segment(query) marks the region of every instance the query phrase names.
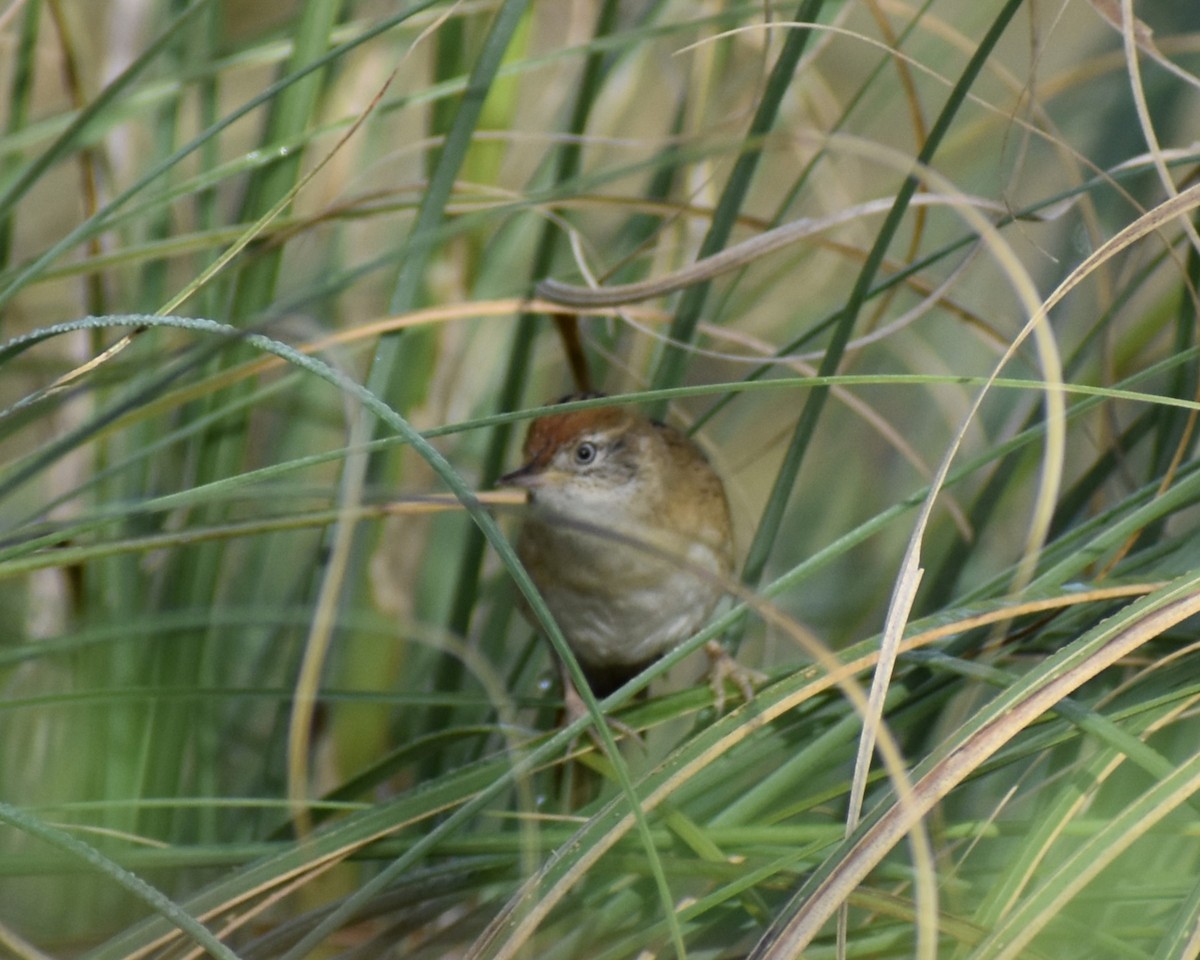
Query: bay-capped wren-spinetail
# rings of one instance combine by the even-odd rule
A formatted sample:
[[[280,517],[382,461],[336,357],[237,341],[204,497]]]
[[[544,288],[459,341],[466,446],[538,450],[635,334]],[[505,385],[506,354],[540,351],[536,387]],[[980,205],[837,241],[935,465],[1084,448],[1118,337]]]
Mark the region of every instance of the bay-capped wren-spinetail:
[[[697,630],[707,620],[725,590],[720,583],[733,573],[734,549],[730,511],[722,481],[696,445],[673,427],[644,417],[628,406],[605,406],[544,415],[530,424],[524,446],[525,465],[501,478],[501,484],[527,489],[530,503],[517,543],[517,552],[599,698],[607,695]],[[569,709],[578,696],[562,671]],[[560,402],[590,398],[594,394],[569,396]],[[709,654],[720,658],[719,645],[710,645]]]

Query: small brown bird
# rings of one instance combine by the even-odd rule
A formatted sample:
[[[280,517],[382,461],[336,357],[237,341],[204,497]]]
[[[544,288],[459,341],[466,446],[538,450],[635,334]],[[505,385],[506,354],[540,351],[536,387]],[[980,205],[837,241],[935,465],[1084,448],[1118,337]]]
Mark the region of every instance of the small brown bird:
[[[724,591],[720,581],[733,573],[734,553],[730,512],[722,481],[695,444],[672,427],[643,417],[627,406],[606,406],[543,416],[531,422],[524,445],[525,465],[500,479],[501,484],[529,490],[529,507],[516,550],[582,667],[596,696],[607,695],[697,630],[707,620]],[[569,714],[583,707],[563,670]],[[722,663],[720,698],[729,660],[714,642],[708,652]],[[564,397],[564,402],[598,395]]]

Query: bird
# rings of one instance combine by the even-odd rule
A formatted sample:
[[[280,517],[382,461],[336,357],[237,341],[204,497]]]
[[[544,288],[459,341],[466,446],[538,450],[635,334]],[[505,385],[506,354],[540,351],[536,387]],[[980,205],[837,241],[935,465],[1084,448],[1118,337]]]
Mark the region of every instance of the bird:
[[[580,665],[595,697],[604,698],[693,633],[709,619],[734,571],[735,551],[731,513],[723,482],[696,443],[668,424],[645,416],[624,403],[548,413],[530,422],[523,447],[524,465],[500,478],[500,485],[527,490],[527,506],[515,550]],[[711,673],[720,711],[724,703],[724,679],[729,675],[748,697],[751,693],[746,675],[715,640],[706,649],[713,661]],[[560,663],[569,719],[586,711],[566,671]],[[590,393],[566,395],[559,403],[604,397]],[[532,621],[527,604],[522,611]]]

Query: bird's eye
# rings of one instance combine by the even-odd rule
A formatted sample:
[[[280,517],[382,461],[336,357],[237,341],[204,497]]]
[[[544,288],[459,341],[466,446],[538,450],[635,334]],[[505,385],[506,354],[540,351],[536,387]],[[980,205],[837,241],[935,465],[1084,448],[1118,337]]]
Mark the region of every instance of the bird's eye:
[[[583,442],[578,445],[574,452],[574,458],[576,463],[582,465],[587,465],[592,463],[596,459],[597,451],[595,444],[588,442]]]

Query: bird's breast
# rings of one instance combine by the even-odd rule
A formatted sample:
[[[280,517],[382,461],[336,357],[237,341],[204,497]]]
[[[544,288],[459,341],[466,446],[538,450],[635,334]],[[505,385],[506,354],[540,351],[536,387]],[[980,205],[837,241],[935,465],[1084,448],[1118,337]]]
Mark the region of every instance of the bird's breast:
[[[562,524],[545,524],[527,522],[518,545],[518,552],[574,652],[586,664],[597,666],[636,665],[656,658],[695,631],[711,613],[723,592],[719,578],[729,574],[728,557],[703,544],[644,529],[615,536]],[[636,545],[639,540],[646,541],[648,549]]]

